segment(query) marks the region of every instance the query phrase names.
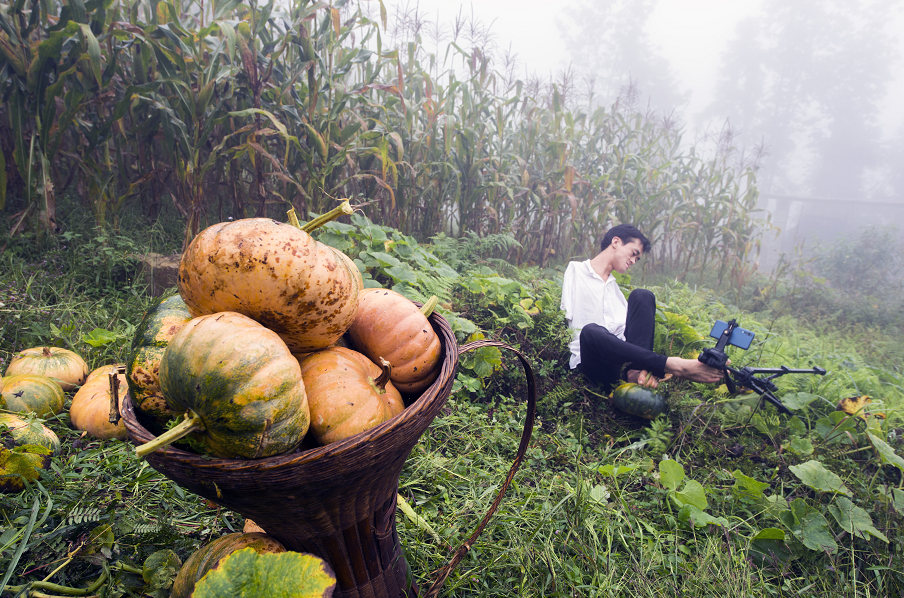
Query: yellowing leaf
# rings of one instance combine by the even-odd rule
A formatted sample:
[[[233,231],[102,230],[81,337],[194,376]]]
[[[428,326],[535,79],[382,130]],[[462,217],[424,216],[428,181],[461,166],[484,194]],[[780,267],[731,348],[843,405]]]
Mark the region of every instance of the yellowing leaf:
[[[221,561],[216,569],[210,571],[196,584],[192,597],[197,598],[256,598],[264,596],[286,598],[324,598],[332,596],[336,583],[336,578],[328,564],[316,556],[294,552],[258,554],[253,548],[249,547],[233,553]]]
[[[837,405],[837,410],[843,411],[851,415],[857,415],[865,420],[867,415],[865,411],[866,406],[873,401],[869,395],[858,396],[842,399]]]

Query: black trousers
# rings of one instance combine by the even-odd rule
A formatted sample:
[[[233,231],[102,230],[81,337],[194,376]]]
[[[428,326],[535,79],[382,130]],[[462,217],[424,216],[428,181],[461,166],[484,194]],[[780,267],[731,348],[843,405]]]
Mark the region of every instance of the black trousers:
[[[656,302],[654,293],[644,289],[636,289],[629,294],[625,334],[626,340],[622,340],[600,325],[590,324],[583,327],[580,334],[580,362],[577,369],[591,381],[602,386],[608,392],[614,384],[621,379],[623,369],[627,364],[629,369],[646,370],[659,378],[664,377],[667,357],[653,352]]]

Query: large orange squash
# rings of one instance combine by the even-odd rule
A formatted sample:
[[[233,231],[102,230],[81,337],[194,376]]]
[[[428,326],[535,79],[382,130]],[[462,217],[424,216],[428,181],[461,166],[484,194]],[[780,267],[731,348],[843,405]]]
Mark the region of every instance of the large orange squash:
[[[15,354],[10,362],[6,374],[8,376],[23,374],[39,375],[49,377],[58,383],[64,391],[72,391],[84,382],[89,372],[88,366],[82,358],[74,352],[63,348],[45,346],[26,349]]]
[[[357,315],[348,332],[353,347],[366,355],[376,363],[382,357],[392,365],[391,380],[398,390],[407,394],[419,393],[429,387],[439,375],[441,354],[440,341],[426,317],[413,302],[396,292],[388,289],[372,288],[361,291]]]
[[[110,374],[116,374],[118,381],[118,403],[120,408],[128,388],[125,374],[117,373],[122,367],[122,363],[99,367],[90,373],[85,383],[74,395],[70,409],[70,419],[73,426],[78,430],[85,431],[94,438],[105,440],[110,439],[124,440],[128,436],[124,420],[120,419],[115,425],[109,422],[111,402]]]
[[[389,369],[388,362],[381,368],[360,353],[343,347],[333,347],[308,355],[300,364],[307,391],[311,415],[311,434],[320,445],[330,444],[376,426],[400,413],[405,408],[401,396],[389,380]]]
[[[359,292],[362,287],[360,272],[351,260],[336,250],[312,239],[309,234],[291,225],[264,218],[253,218],[213,225],[197,235],[182,256],[179,272],[179,291],[193,316],[229,311],[247,315],[280,335],[292,352],[306,352],[324,348],[334,343],[350,326],[357,310]]]

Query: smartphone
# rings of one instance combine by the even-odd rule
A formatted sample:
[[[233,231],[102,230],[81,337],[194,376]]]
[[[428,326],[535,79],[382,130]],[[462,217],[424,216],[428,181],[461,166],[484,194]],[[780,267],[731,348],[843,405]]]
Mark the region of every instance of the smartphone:
[[[746,350],[750,347],[755,336],[755,333],[740,327],[735,327],[732,331],[727,344]],[[709,335],[716,339],[720,338],[729,325],[726,322],[719,320],[714,325]]]

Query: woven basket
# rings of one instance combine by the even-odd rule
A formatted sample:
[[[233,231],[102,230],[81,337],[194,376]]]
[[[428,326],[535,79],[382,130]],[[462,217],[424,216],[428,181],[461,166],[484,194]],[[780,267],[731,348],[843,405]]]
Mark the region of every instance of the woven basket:
[[[394,526],[399,475],[411,450],[450,396],[459,358],[459,349],[448,322],[435,312],[429,319],[441,342],[443,354],[440,376],[426,391],[400,414],[377,427],[341,441],[302,452],[250,460],[209,459],[171,446],[146,456],[152,467],[188,490],[251,519],[291,550],[314,554],[329,562],[337,575],[336,598],[393,598],[418,596]],[[529,377],[531,405],[519,455],[494,505],[474,535],[458,552],[463,556],[495,510],[525,451],[533,419],[533,377],[525,358],[518,353]],[[121,409],[131,440],[140,445],[155,437],[139,423],[130,396],[126,396]],[[441,576],[435,591],[461,557],[457,556]],[[505,346],[496,342],[480,341],[480,346]]]

